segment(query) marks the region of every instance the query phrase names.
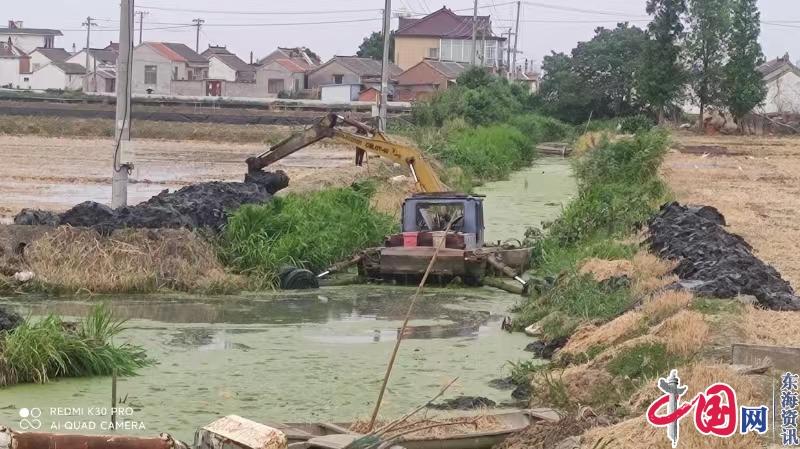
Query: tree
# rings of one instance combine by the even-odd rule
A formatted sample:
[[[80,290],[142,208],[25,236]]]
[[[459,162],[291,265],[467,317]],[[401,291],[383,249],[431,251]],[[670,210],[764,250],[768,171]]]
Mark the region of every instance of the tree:
[[[739,124],[742,117],[764,102],[767,90],[761,74],[757,69],[765,60],[761,46],[758,40],[760,33],[760,14],[755,0],[731,0],[731,16],[729,60],[725,67],[725,81],[724,88],[726,105]]]
[[[377,32],[377,31],[370,34],[370,36],[364,38],[363,42],[361,43],[357,52],[357,56],[367,58],[371,58],[377,60],[382,60],[383,56],[384,41],[382,32]],[[394,63],[394,49],[395,39],[393,31],[390,35],[389,60]]]
[[[687,11],[686,0],[647,0],[646,12],[654,17],[647,29],[647,41],[637,82],[639,94],[657,113],[659,123],[663,122],[664,112],[667,106],[675,102],[684,86],[686,81],[686,73],[679,60],[681,50],[678,43],[683,38],[684,28],[681,18]]]
[[[725,76],[724,72],[728,34],[730,23],[730,7],[729,0],[689,0],[689,23],[691,27],[687,43],[687,50],[688,62],[691,67],[690,79],[694,93],[698,100],[700,108],[700,130],[704,129],[704,116],[705,108],[710,105],[720,106],[724,103],[723,86]]]

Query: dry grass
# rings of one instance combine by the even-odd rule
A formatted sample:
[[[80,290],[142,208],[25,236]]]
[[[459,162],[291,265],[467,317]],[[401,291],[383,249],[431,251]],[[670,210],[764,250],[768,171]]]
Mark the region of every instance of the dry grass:
[[[684,368],[679,372],[682,382],[688,386],[687,397],[691,398],[700,391],[717,382],[726,382],[736,390],[738,403],[752,405],[764,403],[768,395],[759,378],[752,376],[739,376],[730,366],[698,364]],[[610,427],[594,428],[587,432],[582,439],[582,448],[591,449],[600,441],[614,441],[608,448],[623,449],[639,449],[643,448],[664,449],[672,448],[664,429],[656,429],[647,423],[642,415]],[[704,448],[727,449],[744,449],[764,447],[760,439],[752,434],[742,436],[737,434],[730,438],[718,438],[699,435],[689,418],[682,421],[680,447],[687,449]],[[637,394],[641,407],[638,411],[643,413],[646,406],[660,394],[654,382],[646,385]]]
[[[765,310],[749,306],[742,315],[737,317],[738,325],[742,331],[746,343],[797,347],[800,333],[800,312],[781,312]]]
[[[579,328],[570,338],[567,344],[561,351],[562,353],[575,354],[581,354],[586,353],[594,348],[611,346],[634,335],[642,330],[644,325],[644,315],[638,312],[629,312],[599,327],[590,325]]]
[[[677,277],[670,274],[675,269],[675,263],[663,260],[652,254],[646,251],[639,251],[632,260],[634,275],[633,283],[631,289],[634,296],[638,297],[655,292],[677,281]]]
[[[402,433],[404,439],[443,438],[454,435],[505,430],[511,428],[493,415],[483,415],[476,417],[434,418],[410,419],[392,429],[383,439],[387,439]],[[365,434],[369,432],[369,420],[358,420],[351,424],[349,428],[353,432]],[[377,421],[374,430],[380,429],[392,423],[387,421]],[[413,429],[420,429],[418,432]]]
[[[574,146],[574,153],[577,157],[583,155],[599,146],[603,141],[608,140],[612,141],[617,140],[616,133],[609,131],[596,131],[594,132],[589,132],[585,133],[578,138]]]
[[[202,292],[223,292],[239,290],[246,286],[245,278],[227,273],[218,259],[212,246],[202,238],[186,230],[128,230],[116,231],[109,237],[104,237],[92,230],[61,227],[34,242],[26,252],[26,262],[44,289],[68,293],[86,292],[91,293],[143,293],[167,289]]]
[[[683,310],[665,321],[653,330],[653,334],[664,339],[667,349],[670,353],[682,356],[689,356],[694,354],[703,349],[705,343],[709,335],[710,329],[702,314],[693,311]]]
[[[633,277],[634,271],[634,267],[631,261],[625,260],[607,260],[592,258],[583,262],[579,270],[582,275],[590,274],[598,282],[602,282],[615,277]]]
[[[195,140],[232,143],[250,143],[273,144],[288,136],[291,131],[291,127],[278,127],[271,125],[239,125],[208,123],[190,123],[137,120],[132,129],[133,138],[177,140]],[[28,116],[8,116],[0,115],[0,134],[15,135],[34,135],[44,137],[112,138],[114,131],[114,121],[110,119]]]
[[[679,290],[668,290],[657,294],[645,301],[641,309],[641,311],[647,318],[651,324],[657,324],[674,315],[680,311],[688,307],[691,303],[693,296],[690,292]]]

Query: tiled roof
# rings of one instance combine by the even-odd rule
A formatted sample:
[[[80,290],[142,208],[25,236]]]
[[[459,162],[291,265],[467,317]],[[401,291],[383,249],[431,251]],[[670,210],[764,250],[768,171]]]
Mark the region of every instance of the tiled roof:
[[[394,35],[399,36],[418,36],[460,39],[472,38],[473,16],[461,16],[444,7],[421,19],[401,19],[400,27]],[[480,37],[493,39],[504,39],[493,35],[490,16],[477,16],[477,29]]]
[[[233,54],[224,46],[208,46],[210,47],[200,54],[205,58],[209,58],[213,55],[229,55]]]
[[[72,55],[64,49],[60,48],[38,48],[33,50],[40,53],[52,61],[64,61]]]
[[[69,63],[61,61],[56,61],[51,64],[61,69],[66,74],[73,74],[71,75],[80,74],[85,74],[86,72],[85,68],[81,64]]]
[[[0,34],[11,35],[36,35],[59,36],[63,36],[63,34],[60,30],[50,29],[26,28],[14,28],[2,27],[0,30]]]
[[[279,59],[274,61],[293,73],[302,73],[306,71],[306,68],[305,68],[293,60],[289,59]]]
[[[216,54],[211,56],[216,58],[232,69],[238,72],[255,72],[256,69],[242,60],[237,56],[233,54]]]
[[[316,70],[334,62],[337,62],[344,67],[360,77],[380,77],[382,72],[382,62],[368,58],[363,58],[352,56],[336,56],[322,66],[314,70]],[[396,76],[402,73],[403,71],[400,67],[394,64],[390,64],[390,76]]]
[[[27,57],[26,53],[17,47],[12,44],[11,45],[6,42],[0,41],[0,57],[5,58],[18,58]]]
[[[144,44],[150,47],[163,56],[174,62],[185,62],[201,64],[209,62],[206,59],[184,44],[180,43],[156,42],[147,42]]]
[[[104,64],[115,65],[117,61],[118,56],[117,52],[113,50],[103,49],[90,49],[89,54],[99,62]]]
[[[468,65],[456,62],[447,62],[435,60],[425,60],[424,62],[428,64],[435,69],[450,79],[458,78],[459,75],[468,69]]]

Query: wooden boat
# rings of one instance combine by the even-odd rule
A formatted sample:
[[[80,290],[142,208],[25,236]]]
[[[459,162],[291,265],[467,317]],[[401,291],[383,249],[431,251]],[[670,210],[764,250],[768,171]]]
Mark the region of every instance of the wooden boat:
[[[504,428],[496,430],[444,435],[435,437],[404,437],[394,445],[406,449],[488,449],[500,443],[513,434],[524,430],[532,424],[538,421],[547,421],[554,422],[560,420],[560,416],[555,410],[542,408],[540,409],[531,409],[484,415],[497,420]],[[315,424],[297,423],[267,424],[271,427],[277,428],[286,434],[290,449],[342,449],[363,435],[349,431],[351,423],[319,423]]]

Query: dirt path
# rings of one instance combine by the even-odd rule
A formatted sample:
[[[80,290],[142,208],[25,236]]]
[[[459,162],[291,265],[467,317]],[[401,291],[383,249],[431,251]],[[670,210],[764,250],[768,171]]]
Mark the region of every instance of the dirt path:
[[[112,141],[103,139],[77,139],[0,136],[0,220],[7,220],[25,207],[64,210],[80,202],[90,200],[106,203],[110,198],[110,182]],[[135,204],[145,200],[165,189],[175,189],[193,183],[207,181],[235,181],[243,179],[246,157],[263,152],[266,146],[187,141],[137,140],[135,144],[135,169],[131,178],[135,183],[129,187],[129,204]],[[330,177],[340,178],[357,177],[364,169],[353,166],[353,150],[346,146],[329,143],[314,145],[272,167],[286,171],[292,179],[292,189],[305,189],[307,184],[317,184]]]
[[[677,133],[675,148],[667,157],[661,171],[679,201],[689,203],[714,205],[725,215],[731,231],[741,235],[753,246],[758,257],[777,268],[796,290],[800,288],[800,218],[800,138],[746,137],[732,136],[704,137]]]

